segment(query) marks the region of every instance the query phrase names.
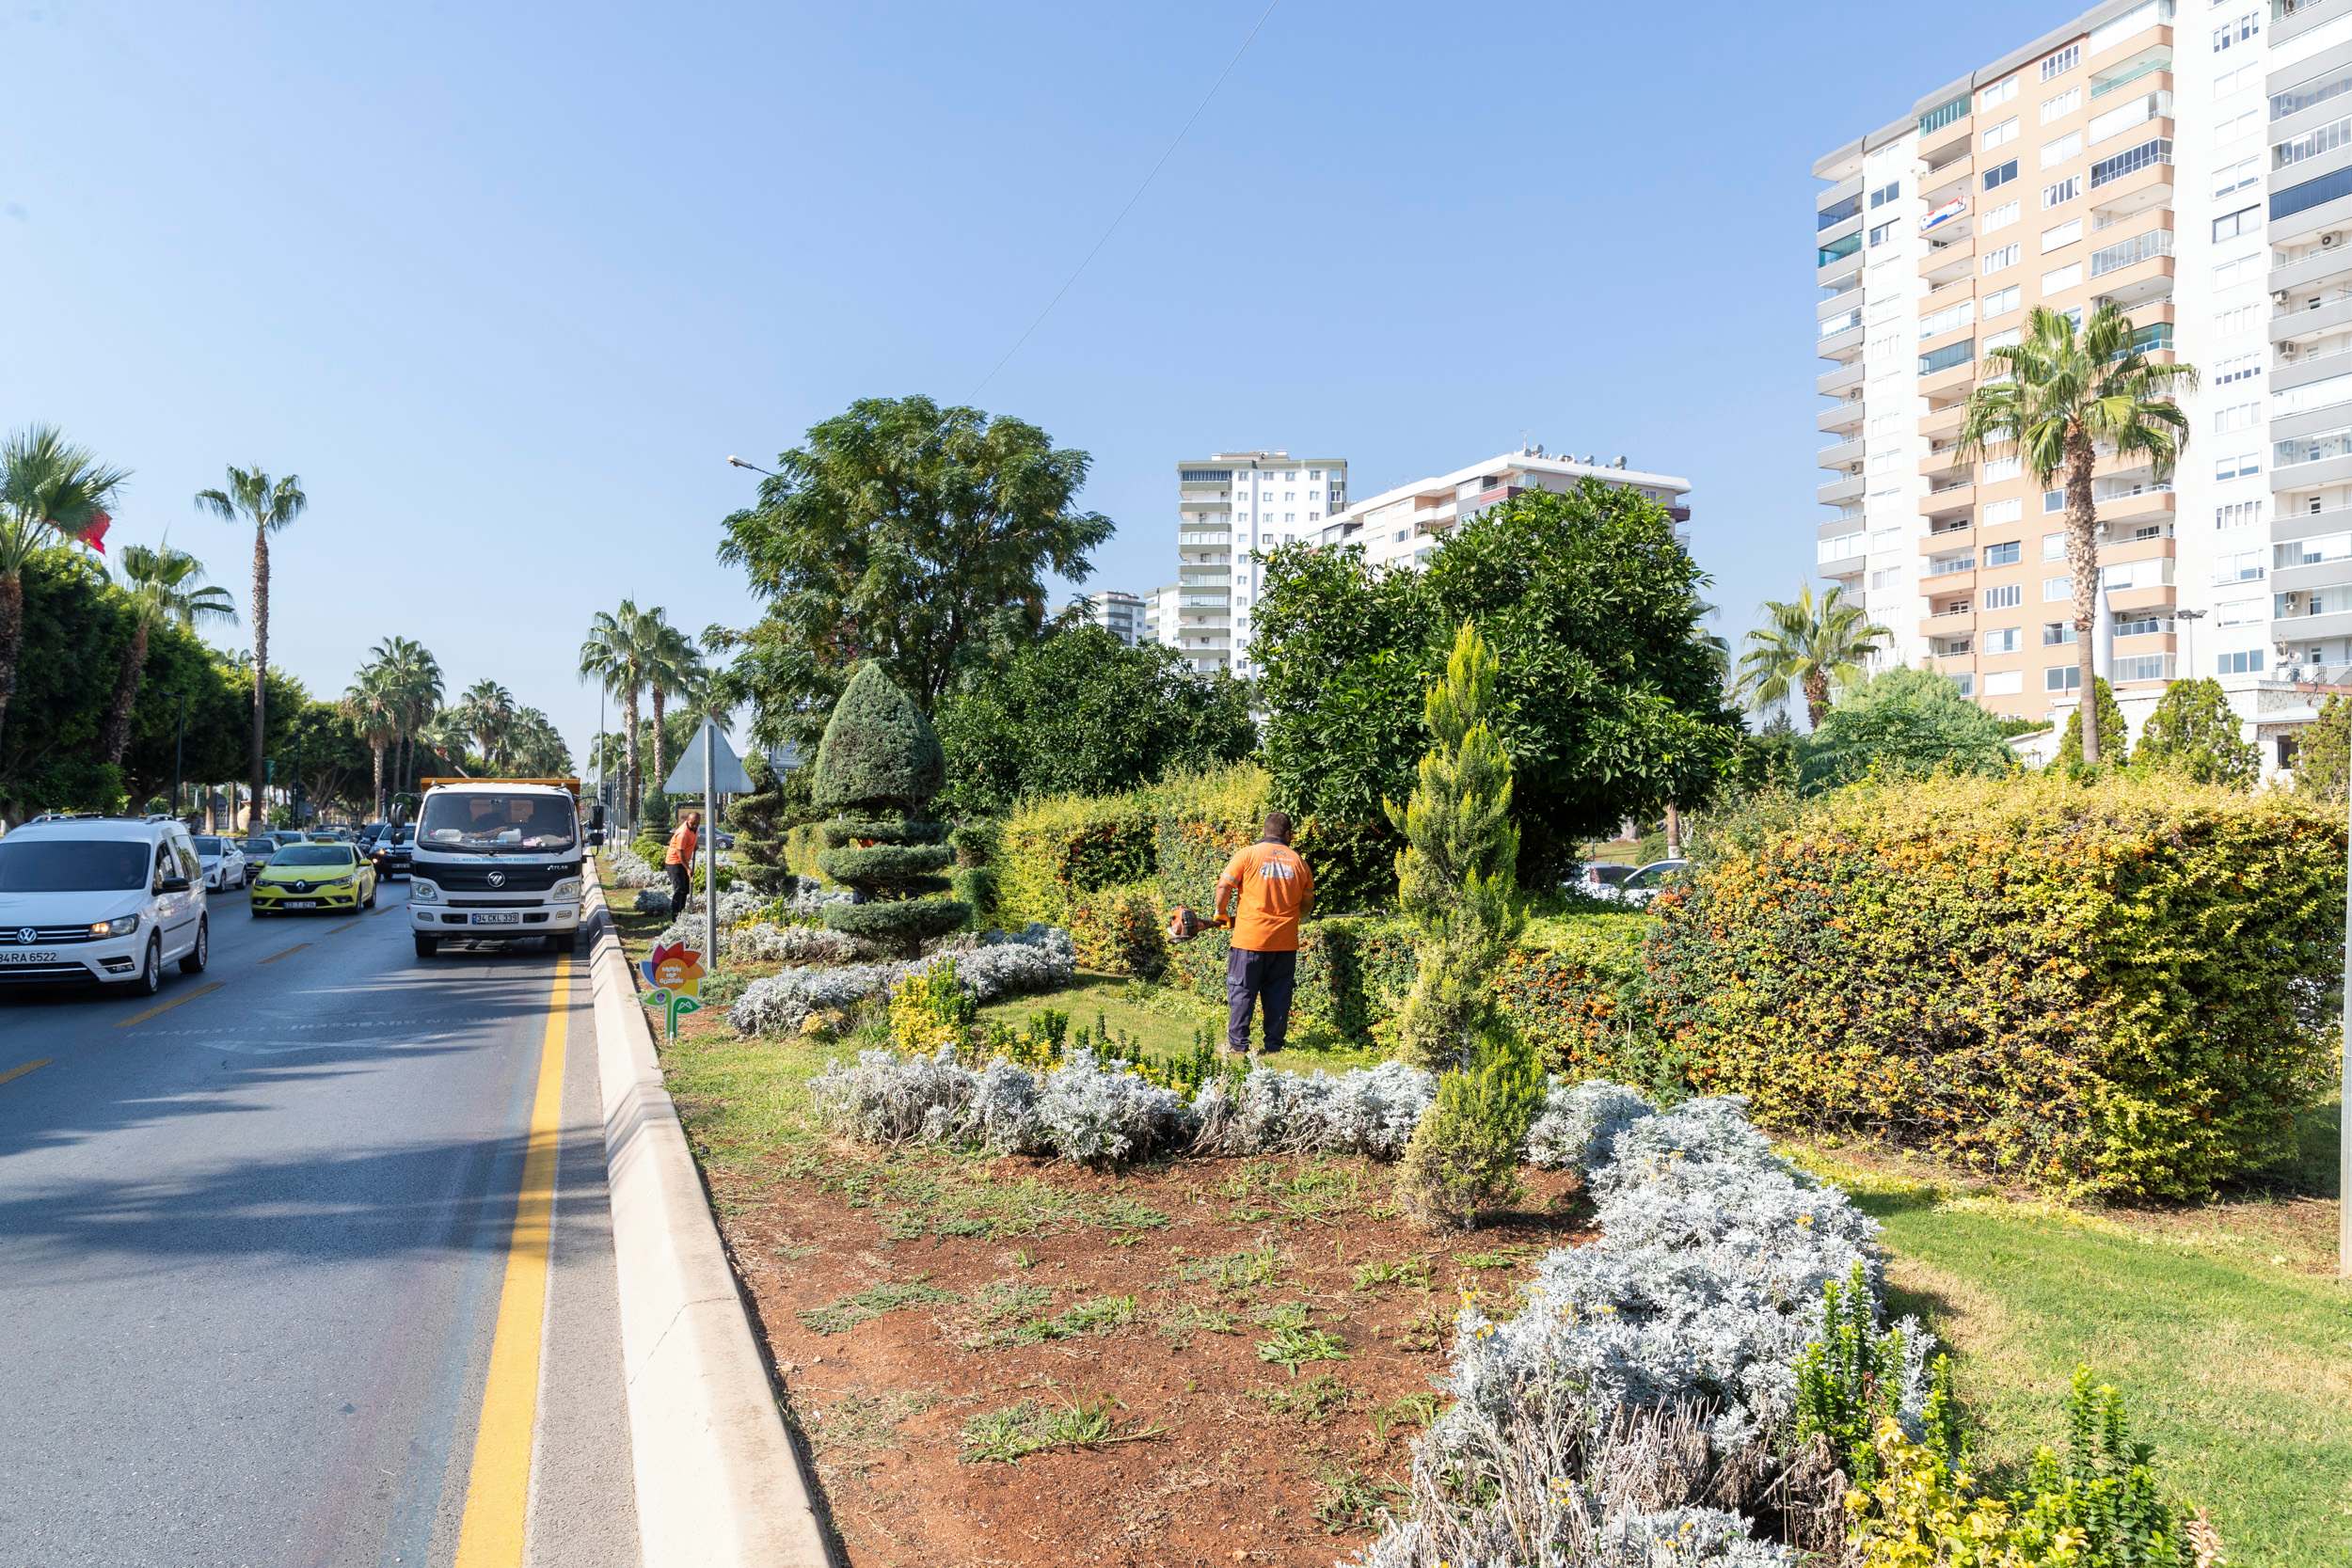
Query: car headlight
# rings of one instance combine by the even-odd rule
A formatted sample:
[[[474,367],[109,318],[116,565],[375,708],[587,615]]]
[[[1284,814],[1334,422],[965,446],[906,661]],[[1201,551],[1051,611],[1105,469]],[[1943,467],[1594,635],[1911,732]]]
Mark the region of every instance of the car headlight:
[[[112,920],[93,923],[88,929],[92,939],[125,935],[135,931],[139,927],[141,916],[135,912]]]
[[[411,902],[437,902],[440,898],[440,893],[437,885],[432,882],[412,878],[409,895]]]
[[[558,881],[549,892],[551,899],[558,902],[578,899],[581,894],[581,881],[578,879],[571,879]]]

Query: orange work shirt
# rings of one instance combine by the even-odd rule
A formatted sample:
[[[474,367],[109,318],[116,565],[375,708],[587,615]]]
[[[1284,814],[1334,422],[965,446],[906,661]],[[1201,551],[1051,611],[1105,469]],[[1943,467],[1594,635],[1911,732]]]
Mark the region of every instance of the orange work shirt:
[[[696,848],[697,834],[691,826],[681,825],[675,832],[669,843],[664,859],[664,864],[675,865],[691,864]]]
[[[1299,921],[1312,893],[1313,879],[1306,863],[1287,845],[1268,840],[1252,844],[1234,853],[1222,874],[1219,884],[1238,887],[1232,939],[1233,948],[1263,952],[1296,951]]]

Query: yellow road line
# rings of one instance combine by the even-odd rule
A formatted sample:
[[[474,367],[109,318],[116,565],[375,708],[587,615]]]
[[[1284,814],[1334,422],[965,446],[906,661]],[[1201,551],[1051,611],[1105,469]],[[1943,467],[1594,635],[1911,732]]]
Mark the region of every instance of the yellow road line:
[[[221,989],[224,982],[207,982],[175,997],[171,1000],[145,1009],[117,1022],[116,1028],[129,1028]]]
[[[540,1364],[566,1037],[565,1001],[570,961],[559,955],[544,1036],[516,1212],[453,1568],[518,1568],[522,1561]]]
[[[257,966],[270,964],[291,956],[310,946],[310,942],[304,942],[258,961]]]
[[[42,1058],[28,1062],[0,1072],[0,1084],[4,1084],[49,1064],[52,1059]]]

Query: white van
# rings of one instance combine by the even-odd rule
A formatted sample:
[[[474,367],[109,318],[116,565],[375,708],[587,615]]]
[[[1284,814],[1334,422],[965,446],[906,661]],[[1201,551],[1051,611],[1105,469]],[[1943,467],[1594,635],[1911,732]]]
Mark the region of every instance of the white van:
[[[87,981],[119,987],[128,995],[153,995],[161,987],[164,964],[177,960],[183,974],[199,974],[209,958],[209,927],[204,872],[189,833],[180,822],[163,819],[44,815],[0,837],[0,983]]]
[[[578,952],[583,877],[576,781],[551,779],[428,779],[410,847],[409,911],[417,957],[431,958],[444,942],[514,942],[540,938],[557,951]]]

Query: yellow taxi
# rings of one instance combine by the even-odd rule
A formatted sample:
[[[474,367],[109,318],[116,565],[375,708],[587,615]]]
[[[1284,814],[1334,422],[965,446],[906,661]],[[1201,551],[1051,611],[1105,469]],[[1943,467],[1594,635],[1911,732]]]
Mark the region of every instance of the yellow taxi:
[[[289,845],[279,849],[250,887],[250,912],[254,918],[283,912],[349,911],[374,906],[379,879],[373,864],[347,843],[312,842]]]

